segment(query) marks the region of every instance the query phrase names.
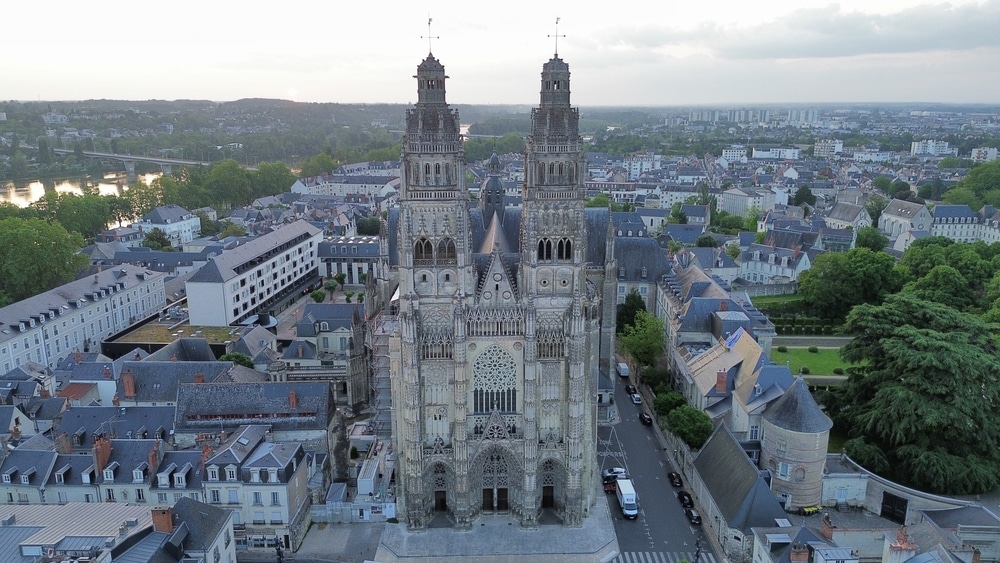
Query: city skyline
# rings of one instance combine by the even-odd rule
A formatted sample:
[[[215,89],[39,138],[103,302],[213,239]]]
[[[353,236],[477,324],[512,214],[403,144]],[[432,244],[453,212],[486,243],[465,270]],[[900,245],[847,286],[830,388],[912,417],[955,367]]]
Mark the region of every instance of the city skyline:
[[[448,69],[448,101],[460,104],[535,104],[539,68],[555,51],[572,66],[573,104],[583,106],[640,106],[864,102],[997,103],[1000,69],[987,61],[1000,60],[1000,0],[957,0],[945,3],[905,0],[825,2],[774,0],[759,4],[716,0],[676,7],[645,0],[602,10],[532,4],[518,0],[484,10],[450,0],[418,5],[383,5],[380,12],[365,3],[323,8],[297,0],[282,3],[280,11],[243,3],[241,9],[184,0],[171,4],[143,5],[107,0],[99,6],[21,3],[7,8],[9,46],[0,99],[55,101],[95,99],[143,100],[275,98],[306,102],[410,104],[416,100],[413,71],[430,50]]]

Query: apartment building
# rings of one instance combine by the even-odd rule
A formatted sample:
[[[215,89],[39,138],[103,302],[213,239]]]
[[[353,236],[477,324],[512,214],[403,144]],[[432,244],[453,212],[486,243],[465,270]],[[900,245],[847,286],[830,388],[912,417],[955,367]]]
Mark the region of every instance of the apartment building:
[[[303,289],[318,279],[318,246],[322,240],[322,231],[303,219],[268,234],[261,236],[217,256],[196,272],[186,283],[190,321],[192,325],[209,326],[226,326],[244,324],[260,313],[266,313],[285,298]]]
[[[174,247],[178,247],[200,236],[201,232],[200,218],[184,208],[175,204],[156,207],[131,226],[146,235],[153,229],[159,229],[163,231]]]
[[[34,362],[54,369],[76,351],[96,349],[102,340],[157,312],[165,306],[164,274],[135,266],[125,264],[112,270],[102,271],[0,309],[0,365],[5,373],[28,362]]]

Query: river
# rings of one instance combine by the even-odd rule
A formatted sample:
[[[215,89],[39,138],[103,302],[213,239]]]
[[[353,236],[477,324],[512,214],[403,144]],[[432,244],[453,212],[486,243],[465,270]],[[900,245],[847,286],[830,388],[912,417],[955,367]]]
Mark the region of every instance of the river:
[[[9,182],[4,185],[0,185],[0,202],[9,202],[19,207],[26,207],[39,199],[46,193],[50,191],[80,195],[84,194],[80,181],[76,180],[35,180],[37,181],[13,183]],[[99,195],[120,195],[128,188],[123,175],[108,174],[93,187]],[[161,175],[160,173],[139,175],[139,179],[148,184]]]

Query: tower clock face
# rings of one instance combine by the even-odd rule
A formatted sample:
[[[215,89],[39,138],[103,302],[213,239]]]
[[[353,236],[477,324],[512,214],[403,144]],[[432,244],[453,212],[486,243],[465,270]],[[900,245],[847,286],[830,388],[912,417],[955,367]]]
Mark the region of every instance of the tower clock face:
[[[502,275],[498,273],[496,273],[493,275],[493,279],[496,281],[501,281],[502,279]]]

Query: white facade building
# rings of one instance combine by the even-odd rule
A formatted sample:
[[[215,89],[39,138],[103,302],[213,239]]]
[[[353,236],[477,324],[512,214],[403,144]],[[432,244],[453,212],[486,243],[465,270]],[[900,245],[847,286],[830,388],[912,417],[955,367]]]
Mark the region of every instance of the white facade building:
[[[950,148],[949,143],[945,141],[923,140],[919,141],[915,141],[911,143],[911,155],[951,156],[957,156],[957,148]]]
[[[972,150],[970,158],[974,163],[979,163],[997,160],[998,156],[998,149],[994,147],[980,147]]]
[[[186,281],[190,321],[193,326],[227,326],[241,323],[262,312],[266,312],[283,297],[317,275],[318,261],[318,246],[322,239],[322,231],[305,221],[301,220],[218,255]]]
[[[200,218],[184,208],[173,204],[158,207],[148,213],[139,221],[131,226],[143,233],[148,233],[155,228],[163,231],[174,247],[179,247],[201,235],[201,225]]]
[[[753,147],[752,159],[768,159],[795,160],[799,159],[801,150],[793,147]]]
[[[35,362],[53,368],[76,351],[96,349],[102,340],[159,311],[166,303],[164,284],[165,274],[126,264],[111,270],[102,271],[0,309],[0,363],[5,373],[27,362]]]

